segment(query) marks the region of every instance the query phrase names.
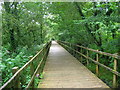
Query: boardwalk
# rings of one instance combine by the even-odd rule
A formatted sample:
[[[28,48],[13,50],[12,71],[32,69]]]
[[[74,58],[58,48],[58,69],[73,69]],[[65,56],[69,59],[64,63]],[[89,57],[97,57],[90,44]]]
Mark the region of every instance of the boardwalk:
[[[108,86],[99,79],[90,71],[75,58],[62,47],[58,44],[56,42],[52,42],[52,46],[51,46],[50,50],[46,63],[44,70],[45,74],[44,75],[44,79],[43,77],[42,82],[39,83],[38,88],[108,88]]]

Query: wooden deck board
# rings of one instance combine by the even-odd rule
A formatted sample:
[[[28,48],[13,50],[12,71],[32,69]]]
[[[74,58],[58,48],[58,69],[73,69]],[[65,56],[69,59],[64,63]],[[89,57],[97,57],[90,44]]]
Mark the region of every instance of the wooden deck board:
[[[53,41],[52,43],[48,57],[43,71],[45,73],[44,75],[44,79],[43,77],[42,82],[39,83],[38,88],[110,88],[98,78],[82,64],[74,57],[69,53],[62,47],[60,45]]]

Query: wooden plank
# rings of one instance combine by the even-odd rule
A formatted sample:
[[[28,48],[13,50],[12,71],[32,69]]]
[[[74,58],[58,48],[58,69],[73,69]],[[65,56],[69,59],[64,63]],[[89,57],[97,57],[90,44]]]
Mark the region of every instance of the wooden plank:
[[[77,51],[76,52],[78,53],[87,59],[91,60],[91,61],[100,66],[108,70],[118,76],[120,76],[120,73],[116,71],[113,70],[115,69],[112,69],[107,66],[105,66],[105,65],[100,63],[89,57],[88,57],[85,55]],[[71,50],[76,51],[73,49],[69,47]],[[64,44],[64,46],[68,47],[68,46]]]
[[[51,47],[50,50],[45,66],[43,73],[44,71],[44,78],[43,78],[41,83],[40,81],[38,88],[109,88],[108,86],[99,79],[90,71],[74,57],[64,49],[64,48],[57,44],[58,43],[53,42]]]

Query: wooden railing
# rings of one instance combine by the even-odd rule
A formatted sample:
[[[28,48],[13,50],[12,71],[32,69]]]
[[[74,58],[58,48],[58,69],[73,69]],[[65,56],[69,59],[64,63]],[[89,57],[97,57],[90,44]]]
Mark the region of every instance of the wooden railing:
[[[21,87],[23,83],[22,82],[20,81],[24,81],[26,80],[23,80],[27,78],[23,76],[25,76],[23,72],[24,72],[25,70],[25,74],[27,72],[31,73],[30,74],[30,80],[27,84],[27,86],[26,83],[27,82],[24,82],[24,83],[26,86],[25,88],[34,88],[35,83],[34,80],[34,79],[36,75],[41,73],[47,57],[48,55],[49,49],[51,45],[51,41],[49,42],[45,45],[44,46],[35,56],[30,58],[30,59],[24,66],[19,69],[17,68],[19,67],[14,67],[13,70],[13,75],[0,89],[1,90],[5,88],[22,88],[24,87]],[[37,65],[35,69],[35,67],[36,63]],[[30,69],[28,70],[26,69]],[[26,72],[25,69],[26,70],[27,70]]]
[[[100,74],[99,73],[99,66],[100,66],[108,70],[112,73],[113,73],[113,83],[112,81],[113,85],[113,88],[116,88],[118,85],[117,81],[117,77],[120,77],[120,73],[116,70],[118,70],[117,65],[118,64],[117,61],[120,60],[120,56],[113,54],[108,53],[99,51],[97,50],[92,49],[78,45],[67,42],[61,41],[57,41],[58,43],[64,47],[69,50],[72,50],[72,53],[73,55],[78,54],[80,55],[80,60],[82,63],[83,57],[86,58],[87,65],[89,65],[89,60],[95,63],[96,67],[96,75]],[[114,64],[113,69],[101,63],[100,64],[100,60],[99,55],[103,55],[108,56],[114,58],[114,63],[113,61]],[[95,52],[96,54],[96,60],[92,59],[89,55],[89,51]],[[79,49],[79,50],[76,49],[80,48]],[[85,52],[86,49],[86,54]],[[83,51],[84,49],[84,53]]]

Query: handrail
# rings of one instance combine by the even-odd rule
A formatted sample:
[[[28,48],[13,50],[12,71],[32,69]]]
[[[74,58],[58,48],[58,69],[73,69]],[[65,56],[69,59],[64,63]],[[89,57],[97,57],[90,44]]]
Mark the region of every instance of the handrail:
[[[57,40],[58,43],[68,48],[77,53],[81,55],[81,57],[83,57],[95,63],[96,65],[96,73],[98,76],[98,69],[99,71],[98,65],[108,70],[112,73],[113,73],[113,87],[116,88],[117,86],[117,76],[119,76],[120,78],[120,74],[117,70],[117,60],[115,59],[120,59],[120,56],[108,53],[99,51],[97,50],[92,49],[77,45],[69,43],[70,42],[58,41]],[[100,54],[108,56],[115,58],[114,61],[114,69],[111,68],[103,64],[101,64],[98,60],[98,54]],[[97,60],[95,60],[89,57],[88,55],[88,51],[87,50],[87,55],[85,55],[81,52],[83,51],[81,51],[76,50],[70,46],[72,45],[78,47],[82,48],[81,49],[81,50],[84,49],[98,53],[96,54]],[[70,45],[65,45],[68,44]]]
[[[120,56],[118,55],[113,54],[100,51],[89,48],[82,46],[74,44],[68,42],[60,41],[61,42],[71,44],[84,49],[98,53],[104,55],[112,57],[118,59],[120,59]]]
[[[40,67],[40,66],[42,63],[47,53],[46,51],[42,59],[39,63],[39,64],[36,69],[29,83],[26,88],[29,88],[32,83],[33,80],[38,71],[38,70]]]
[[[51,41],[46,44],[45,45],[37,54],[33,57],[22,67],[7,81],[0,89],[1,90],[5,88],[11,83],[12,83],[15,78],[26,68],[29,66],[30,66],[31,63],[35,60],[36,60],[37,57],[43,53],[44,53],[44,55],[41,61],[43,61],[45,57],[46,56],[47,56],[51,43]],[[43,52],[46,48],[47,49],[45,53]],[[39,63],[39,65],[40,65],[40,64]],[[38,71],[38,70],[37,69],[37,71]]]

